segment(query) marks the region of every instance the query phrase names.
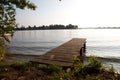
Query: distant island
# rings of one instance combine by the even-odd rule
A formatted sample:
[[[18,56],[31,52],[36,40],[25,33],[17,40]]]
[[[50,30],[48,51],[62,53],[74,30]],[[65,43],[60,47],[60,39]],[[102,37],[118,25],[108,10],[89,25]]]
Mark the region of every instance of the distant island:
[[[54,24],[50,25],[46,26],[48,25],[37,26],[33,25],[35,26],[29,26],[27,27],[23,26],[15,28],[15,30],[52,30],[65,29],[120,29],[120,27],[81,27],[81,28],[76,25],[69,24],[69,25],[56,24],[52,25]]]
[[[15,28],[15,30],[51,30],[54,29],[52,30],[57,29],[78,29],[78,27],[79,26],[70,24],[65,26],[65,25],[58,24],[60,25],[56,24],[55,25],[51,25],[47,26],[46,25],[38,26],[29,26],[27,27],[23,26]]]

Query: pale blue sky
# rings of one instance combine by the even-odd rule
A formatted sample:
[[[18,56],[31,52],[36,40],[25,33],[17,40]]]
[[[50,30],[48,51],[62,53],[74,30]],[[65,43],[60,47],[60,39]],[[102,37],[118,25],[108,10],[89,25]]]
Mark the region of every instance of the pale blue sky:
[[[32,2],[36,4],[37,5],[37,9],[35,11],[29,10],[21,10],[17,9],[17,14],[16,19],[17,17],[17,23],[21,24],[19,25],[26,25],[24,26],[32,25],[30,26],[37,25],[35,26],[44,25],[57,24],[61,24],[65,25],[70,24],[78,25],[80,27],[114,27],[114,26],[119,27],[120,25],[120,0],[61,0],[63,1],[55,0],[29,0]]]

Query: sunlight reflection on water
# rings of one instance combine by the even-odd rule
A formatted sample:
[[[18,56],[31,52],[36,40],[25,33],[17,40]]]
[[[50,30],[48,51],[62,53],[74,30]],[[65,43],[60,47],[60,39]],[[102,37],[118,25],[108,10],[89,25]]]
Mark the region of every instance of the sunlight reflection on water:
[[[81,29],[77,30],[41,30],[23,31],[19,31],[15,32],[15,34],[11,42],[11,47],[12,45],[11,52],[17,52],[25,54],[26,53],[30,54],[34,52],[34,54],[38,55],[42,53],[42,54],[56,47],[69,40],[73,38],[86,38],[87,40],[87,55],[94,55],[104,57],[115,57],[120,58],[120,30],[118,29]]]

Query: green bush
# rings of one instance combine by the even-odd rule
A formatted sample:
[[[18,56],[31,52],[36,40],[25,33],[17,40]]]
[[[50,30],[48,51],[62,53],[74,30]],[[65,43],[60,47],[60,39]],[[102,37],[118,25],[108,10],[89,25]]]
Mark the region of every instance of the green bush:
[[[0,62],[0,72],[7,71],[11,70],[10,69],[9,65],[4,64],[6,63]]]
[[[99,73],[102,67],[102,62],[98,59],[95,57],[90,57],[92,58],[88,59],[88,64],[84,66],[84,70],[89,74],[94,73]]]
[[[17,70],[26,70],[30,68],[30,66],[31,68],[30,63],[24,62],[15,62],[9,66],[11,66],[11,67]]]
[[[95,57],[90,57],[92,58],[88,59],[86,63],[88,64],[86,64],[82,63],[78,57],[75,57],[74,59],[74,63],[73,68],[74,76],[83,78],[84,79],[89,76],[86,75],[94,74],[98,73],[98,71],[99,73],[102,67],[102,62]]]
[[[109,71],[113,73],[115,72],[115,70],[112,64],[110,64]]]
[[[73,70],[71,71],[75,74],[73,75],[77,77],[80,76],[78,77],[83,77],[87,74],[86,73],[84,70],[84,65],[79,58],[80,57],[75,56],[74,59]]]
[[[48,77],[49,79],[50,80],[72,80],[70,79],[72,76],[72,72],[68,72],[60,66],[52,64],[41,68],[42,70],[46,72],[50,75],[52,75]]]
[[[120,80],[120,74],[119,73],[115,73],[117,74],[114,74],[114,78],[115,76],[114,80]]]
[[[64,70],[61,71],[57,73],[54,73],[50,78],[49,76],[49,80],[72,80],[73,75],[72,74],[71,72],[68,73]]]
[[[50,64],[52,65],[45,66],[41,68],[42,70],[46,72],[51,74],[56,73],[57,73],[63,70],[61,66],[58,66],[54,64]]]

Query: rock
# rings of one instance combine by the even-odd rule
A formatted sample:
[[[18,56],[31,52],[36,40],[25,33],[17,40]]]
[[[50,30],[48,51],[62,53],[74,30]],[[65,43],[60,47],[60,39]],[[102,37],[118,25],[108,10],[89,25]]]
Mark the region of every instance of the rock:
[[[18,80],[26,80],[24,76],[22,76],[17,79]]]
[[[66,72],[68,73],[72,70],[70,68],[67,68]]]

